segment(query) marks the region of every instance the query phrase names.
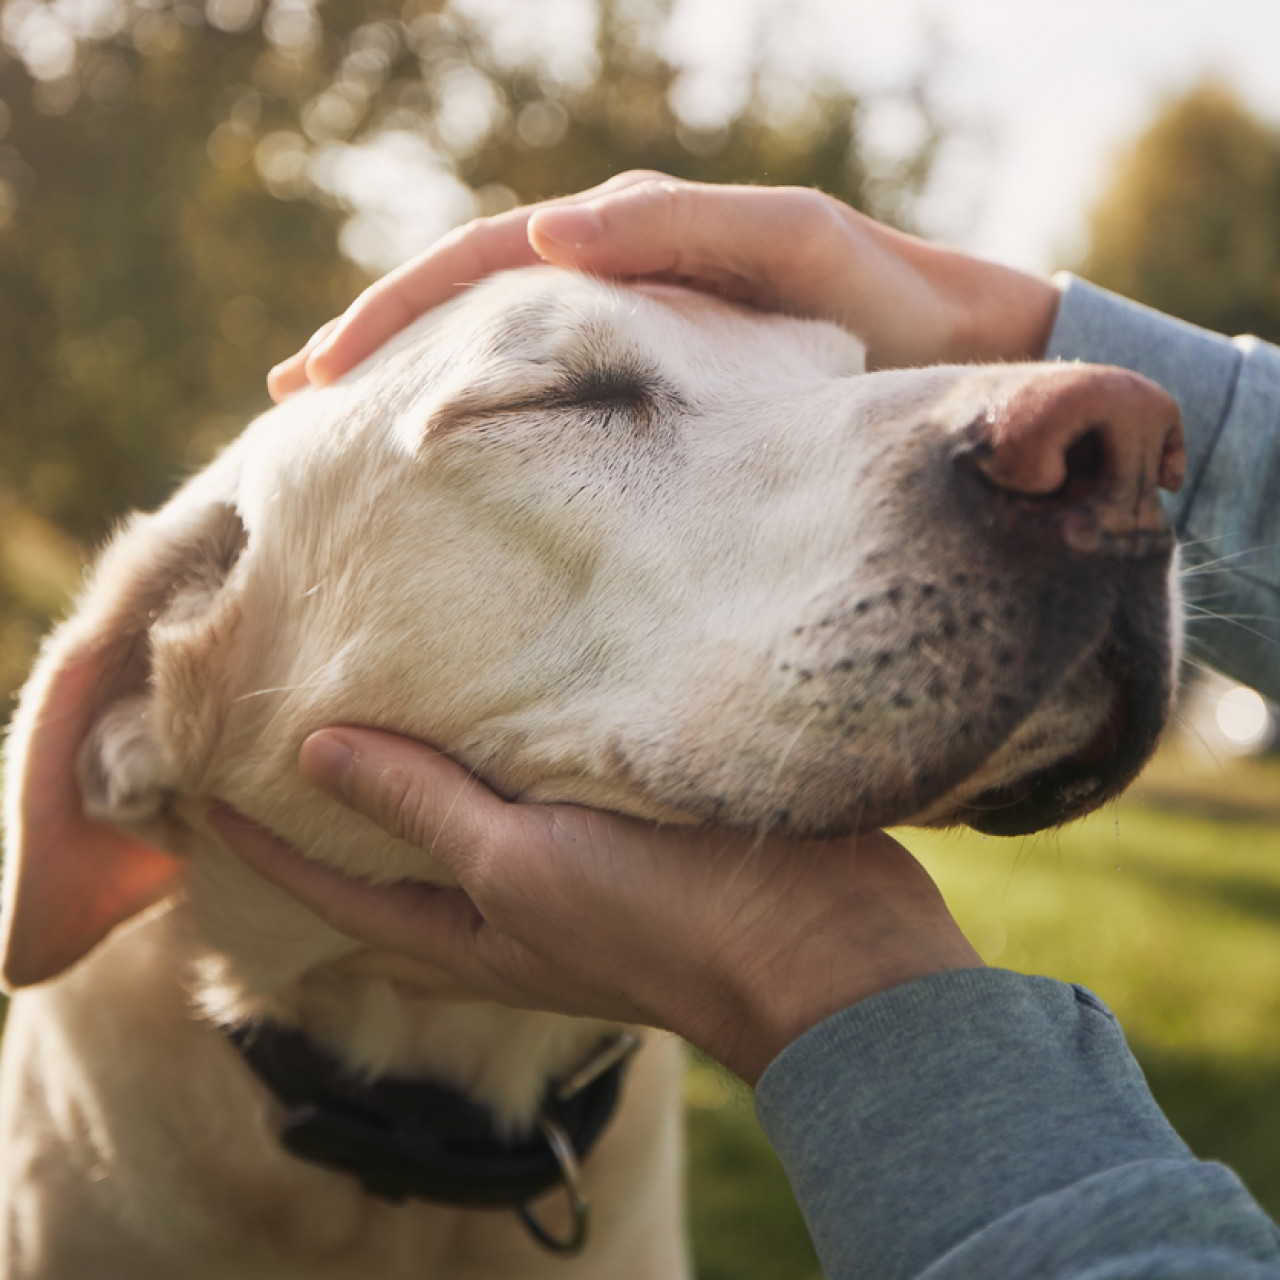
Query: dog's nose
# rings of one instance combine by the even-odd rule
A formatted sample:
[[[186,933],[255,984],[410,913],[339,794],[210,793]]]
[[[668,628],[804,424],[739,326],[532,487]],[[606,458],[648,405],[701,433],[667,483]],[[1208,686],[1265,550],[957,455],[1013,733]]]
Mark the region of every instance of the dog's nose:
[[[1063,537],[1074,550],[1092,552],[1128,535],[1159,532],[1167,528],[1156,490],[1180,488],[1186,466],[1179,409],[1171,397],[1156,384],[1137,374],[1112,367],[1080,366],[1045,371],[1020,386],[985,418],[981,437],[966,456],[987,481],[1031,510],[1058,512]]]

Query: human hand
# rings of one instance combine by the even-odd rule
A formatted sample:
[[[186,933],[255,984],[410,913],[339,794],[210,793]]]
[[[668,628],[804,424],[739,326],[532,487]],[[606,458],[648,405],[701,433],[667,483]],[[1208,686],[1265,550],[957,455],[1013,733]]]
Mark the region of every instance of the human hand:
[[[543,261],[530,239],[529,221],[538,212],[553,205],[586,202],[651,175],[625,173],[589,190],[558,200],[520,207],[495,216],[476,220],[454,229],[421,253],[367,287],[342,314],[321,326],[301,350],[274,367],[268,374],[268,390],[276,402],[310,384],[327,386],[354,367],[418,316],[451,298],[458,290],[499,271],[537,264]]]
[[[450,297],[458,287],[499,270],[544,262],[615,278],[673,281],[757,307],[834,321],[867,343],[869,367],[1039,358],[1044,352],[1057,310],[1058,294],[1053,285],[1036,277],[892,230],[819,192],[807,189],[698,184],[645,172],[626,173],[586,192],[469,223],[373,285],[299,353],[272,370],[268,384],[276,400],[310,382],[326,385],[345,373],[418,315]]]
[[[574,806],[507,804],[444,756],[418,742],[371,730],[344,727],[319,732],[304,742],[299,761],[305,777],[396,836],[430,851],[457,879],[457,889],[412,882],[376,887],[316,864],[228,808],[215,806],[210,819],[225,841],[260,874],[289,891],[339,931],[368,944],[405,953],[448,972],[470,991],[506,1004],[660,1027],[679,1033],[752,1084],[783,1046],[834,1012],[892,987],[944,969],[982,966],[928,876],[907,850],[880,832],[834,841],[780,840],[706,828],[662,827]]]

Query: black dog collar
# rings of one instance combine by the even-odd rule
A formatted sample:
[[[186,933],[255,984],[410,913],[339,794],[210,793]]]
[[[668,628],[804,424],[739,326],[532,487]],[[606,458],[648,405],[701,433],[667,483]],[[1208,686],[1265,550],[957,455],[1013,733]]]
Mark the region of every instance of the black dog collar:
[[[368,1194],[399,1204],[411,1197],[455,1206],[514,1209],[543,1246],[565,1253],[578,1253],[586,1239],[586,1207],[579,1190],[577,1161],[590,1151],[615,1109],[625,1064],[640,1041],[626,1032],[606,1039],[586,1063],[565,1080],[548,1088],[532,1133],[511,1140],[499,1134],[491,1111],[457,1091],[429,1081],[387,1077],[363,1083],[331,1053],[292,1028],[266,1023],[225,1029],[227,1035],[246,1062],[284,1106],[279,1136],[283,1146],[298,1157],[356,1177]],[[566,1241],[552,1238],[530,1212],[526,1202],[557,1185],[564,1185],[574,1210],[574,1229]]]

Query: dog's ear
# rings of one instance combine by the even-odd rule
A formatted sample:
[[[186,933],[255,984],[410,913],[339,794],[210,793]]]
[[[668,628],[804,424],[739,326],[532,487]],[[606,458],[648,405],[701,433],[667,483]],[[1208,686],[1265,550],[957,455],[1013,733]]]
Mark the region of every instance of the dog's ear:
[[[175,843],[166,839],[165,797],[195,753],[209,749],[216,727],[200,716],[157,724],[174,682],[191,688],[214,677],[208,669],[234,629],[240,606],[226,584],[246,542],[245,529],[233,507],[215,502],[132,519],[109,545],[74,615],[53,634],[20,698],[7,744],[5,780],[5,855],[3,909],[0,915],[0,975],[10,989],[41,982],[69,968],[115,927],[178,888],[181,863],[158,845]],[[210,707],[215,699],[188,697],[181,705]]]

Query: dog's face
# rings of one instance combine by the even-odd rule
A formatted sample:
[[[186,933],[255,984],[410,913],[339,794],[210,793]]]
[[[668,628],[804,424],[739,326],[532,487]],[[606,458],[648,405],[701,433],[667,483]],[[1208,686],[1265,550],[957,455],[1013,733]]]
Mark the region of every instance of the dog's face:
[[[23,703],[10,778],[10,833],[20,827],[50,706],[79,725],[79,788],[95,816],[140,828],[179,852],[206,799],[219,796],[327,862],[382,879],[433,874],[430,860],[309,790],[295,771],[300,740],[322,724],[352,722],[396,729],[440,744],[508,797],[572,800],[655,818],[808,835],[839,834],[902,821],[963,822],[997,832],[1032,831],[1089,810],[1126,783],[1149,752],[1167,714],[1175,643],[1169,585],[1173,541],[1149,502],[1115,526],[1116,502],[1074,500],[1070,485],[1102,474],[1089,458],[1043,495],[998,478],[991,439],[1046,387],[1072,376],[1042,365],[866,373],[856,340],[830,325],[751,314],[679,290],[614,287],[547,269],[498,276],[426,318],[336,388],[302,394],[263,417],[161,512],[129,526],[108,553],[81,613],[60,636]]]

